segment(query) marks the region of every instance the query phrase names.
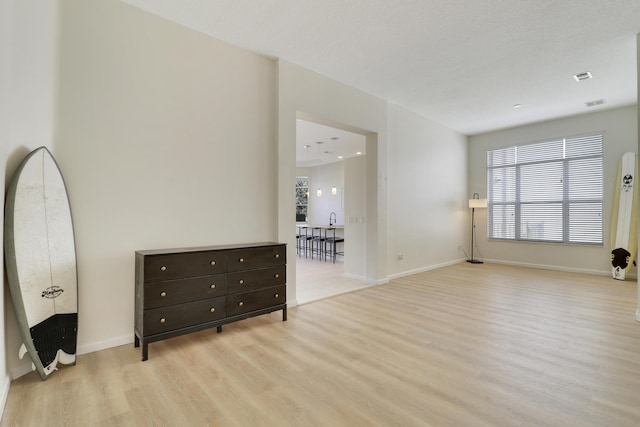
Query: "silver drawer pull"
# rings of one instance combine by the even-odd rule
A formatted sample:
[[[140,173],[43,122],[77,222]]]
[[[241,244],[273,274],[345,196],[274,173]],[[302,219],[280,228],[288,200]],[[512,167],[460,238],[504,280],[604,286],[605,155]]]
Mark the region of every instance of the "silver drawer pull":
[[[240,279],[242,280],[240,280],[237,282],[241,285],[244,284],[244,280]]]
[[[162,297],[166,297],[167,293],[163,291],[163,292],[160,293],[161,298]]]
[[[240,301],[238,304],[238,306],[241,306],[241,308],[244,304],[244,302]]]
[[[216,287],[216,285],[215,284],[211,284],[210,287],[211,289],[215,289]]]
[[[281,256],[279,254],[275,254],[274,256],[275,258],[279,258]]]
[[[159,322],[164,324],[166,321],[166,319],[165,318],[161,318],[160,320],[161,321]]]
[[[244,262],[244,258],[239,258],[239,262],[242,263]]]
[[[277,272],[275,275],[274,273],[274,278],[279,278],[279,274]]]
[[[211,261],[210,264],[211,266],[215,266],[216,265],[216,261]]]
[[[274,298],[278,298],[279,296],[279,295],[277,292],[275,295],[274,293]]]
[[[167,267],[165,266],[161,266],[160,270],[164,272],[165,271],[167,270]]]
[[[211,307],[213,308],[210,308],[210,312],[213,313],[215,312],[215,308]]]

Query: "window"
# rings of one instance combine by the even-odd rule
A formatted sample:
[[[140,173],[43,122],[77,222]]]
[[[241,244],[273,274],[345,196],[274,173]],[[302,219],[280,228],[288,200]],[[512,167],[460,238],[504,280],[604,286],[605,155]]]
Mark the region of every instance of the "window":
[[[308,187],[308,177],[297,177],[296,180],[295,194],[296,200],[296,222],[301,222],[306,221],[307,213],[309,192]]]
[[[566,138],[487,151],[487,181],[488,239],[603,245],[603,134]]]

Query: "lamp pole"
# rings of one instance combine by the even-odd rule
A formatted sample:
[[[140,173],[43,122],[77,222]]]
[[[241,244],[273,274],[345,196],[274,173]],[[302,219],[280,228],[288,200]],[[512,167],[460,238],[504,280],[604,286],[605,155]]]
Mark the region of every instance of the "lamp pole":
[[[471,238],[471,258],[466,261],[474,264],[483,264],[483,260],[474,260],[474,253],[475,219],[475,207],[486,207],[486,199],[480,199],[479,194],[477,193],[473,193],[472,199],[469,200],[469,206],[472,210],[472,215]]]
[[[467,262],[475,264],[481,264],[484,262],[480,260],[475,260],[473,254],[474,241],[475,221],[475,207],[473,207],[472,210],[472,218],[471,239],[471,259],[467,260]]]

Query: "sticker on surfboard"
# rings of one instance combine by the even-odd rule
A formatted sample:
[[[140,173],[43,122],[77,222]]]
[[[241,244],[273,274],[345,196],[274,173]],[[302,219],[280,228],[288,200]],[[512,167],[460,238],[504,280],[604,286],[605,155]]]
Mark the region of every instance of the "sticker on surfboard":
[[[74,234],[70,206],[64,180],[56,162],[47,147],[41,147],[28,154],[18,167],[8,187],[5,205],[5,261],[10,290],[20,330],[24,343],[20,350],[20,358],[27,352],[41,378],[45,380],[57,367],[58,363],[74,365],[76,358],[78,317],[77,308],[77,276]]]

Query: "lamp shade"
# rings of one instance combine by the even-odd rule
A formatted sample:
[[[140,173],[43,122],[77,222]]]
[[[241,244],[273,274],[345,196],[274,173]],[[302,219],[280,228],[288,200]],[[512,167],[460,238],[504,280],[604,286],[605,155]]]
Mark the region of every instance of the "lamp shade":
[[[474,198],[473,199],[469,199],[469,208],[486,208],[487,206],[487,200],[486,198],[482,199],[478,199]]]

